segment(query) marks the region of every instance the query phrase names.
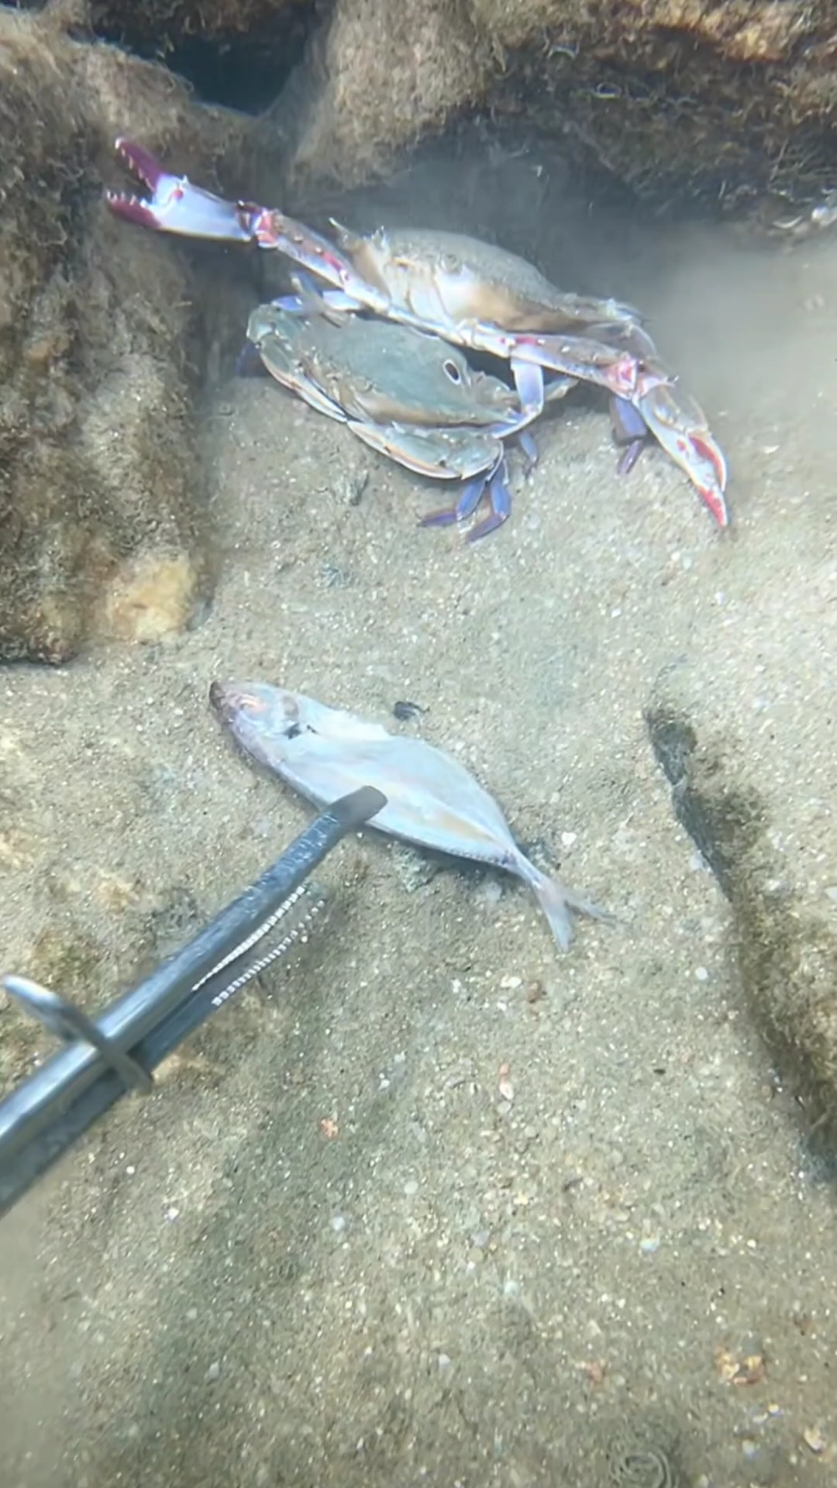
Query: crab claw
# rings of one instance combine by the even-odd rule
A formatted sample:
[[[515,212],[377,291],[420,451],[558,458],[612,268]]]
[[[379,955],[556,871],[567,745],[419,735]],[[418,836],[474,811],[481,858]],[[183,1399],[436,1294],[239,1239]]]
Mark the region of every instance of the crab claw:
[[[727,463],[723,453],[710,431],[703,411],[693,398],[680,390],[673,380],[649,373],[641,378],[636,392],[629,401],[642,417],[653,435],[673,460],[689,478],[720,527],[728,527],[730,518],[724,495],[727,481]]]
[[[123,219],[148,229],[206,239],[249,242],[254,240],[254,222],[260,209],[249,204],[229,202],[193,185],[185,176],[177,177],[167,172],[161,163],[141,145],[121,137],[114,142],[116,150],[152,193],[150,199],[141,199],[137,196],[107,191],[106,200],[110,210]]]

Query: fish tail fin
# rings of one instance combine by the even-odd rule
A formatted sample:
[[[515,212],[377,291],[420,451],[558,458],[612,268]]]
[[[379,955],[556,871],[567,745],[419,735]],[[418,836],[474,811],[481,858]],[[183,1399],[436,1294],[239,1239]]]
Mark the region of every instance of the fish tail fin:
[[[529,881],[538,901],[548,920],[554,937],[559,947],[565,951],[569,949],[574,933],[572,918],[573,913],[612,923],[615,917],[608,911],[570,889],[559,880],[535,870]]]

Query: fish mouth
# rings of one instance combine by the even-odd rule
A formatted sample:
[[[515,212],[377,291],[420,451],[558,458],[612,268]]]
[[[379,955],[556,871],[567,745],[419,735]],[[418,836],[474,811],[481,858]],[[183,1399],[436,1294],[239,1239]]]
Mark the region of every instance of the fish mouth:
[[[267,705],[244,685],[230,682],[223,683],[216,680],[211,683],[209,691],[209,704],[223,722],[229,724],[242,712],[249,715],[263,713]]]
[[[228,723],[230,719],[229,687],[214,679],[209,688],[209,705],[223,722]]]

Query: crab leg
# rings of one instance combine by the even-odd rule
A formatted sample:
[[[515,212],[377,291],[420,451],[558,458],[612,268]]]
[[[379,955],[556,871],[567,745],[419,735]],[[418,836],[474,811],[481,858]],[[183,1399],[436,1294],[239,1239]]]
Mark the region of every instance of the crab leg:
[[[389,296],[361,280],[350,262],[331,241],[304,224],[274,209],[259,208],[253,213],[252,222],[253,235],[261,248],[282,252],[301,268],[325,280],[332,290],[340,292],[335,298],[341,302],[334,307],[347,310],[368,309],[387,318],[401,318],[392,314]],[[362,294],[352,295],[352,286],[362,289]],[[422,323],[409,320],[421,329],[427,329]]]
[[[624,398],[612,396],[610,402],[610,414],[615,442],[619,445],[625,447],[617,465],[617,474],[626,475],[632,470],[650,435],[650,430],[640,411]]]
[[[488,484],[488,493],[491,509],[491,514],[469,532],[466,540],[470,545],[495,530],[507,520],[511,512],[511,494],[508,484],[508,473],[505,458],[490,478]]]
[[[456,505],[430,514],[421,520],[419,525],[423,527],[438,526],[448,526],[464,522],[474,514],[484,494],[488,493],[491,509],[490,514],[468,533],[466,541],[472,543],[494,531],[508,519],[511,511],[511,494],[508,484],[508,469],[504,456],[493,471],[482,474],[469,481],[464,482]]]
[[[527,478],[533,471],[538,463],[539,455],[538,445],[533,435],[528,430],[524,429],[517,434],[518,444],[524,459],[523,472]]]
[[[452,527],[468,520],[474,513],[487,491],[491,506],[491,512],[469,532],[466,542],[474,543],[501,527],[511,513],[511,493],[508,486],[508,468],[504,455],[495,468],[463,483],[456,506],[449,506],[422,518],[418,527]]]
[[[593,383],[618,396],[630,398],[637,386],[641,370],[638,360],[628,352],[616,353],[612,347],[588,338],[501,332],[488,327],[480,327],[472,343],[474,347],[509,359],[521,401],[532,407],[539,395],[543,405],[543,371],[552,371],[579,380]]]

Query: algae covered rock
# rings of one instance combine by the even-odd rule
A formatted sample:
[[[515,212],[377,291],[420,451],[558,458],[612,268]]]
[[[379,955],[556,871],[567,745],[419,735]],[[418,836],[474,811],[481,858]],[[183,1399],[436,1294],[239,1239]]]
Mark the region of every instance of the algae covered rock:
[[[303,5],[306,0],[208,0],[140,0],[89,0],[88,13],[90,22],[98,34],[132,44],[152,40],[160,52],[189,36],[215,38],[244,33],[262,25],[295,6]]]
[[[75,40],[65,28],[61,6],[37,15],[0,10],[0,262],[0,560],[5,578],[0,595],[0,660],[66,661],[96,629],[109,628],[114,610],[109,593],[142,561],[147,599],[149,566],[161,565],[166,601],[158,620],[149,622],[147,602],[134,633],[122,605],[116,629],[120,635],[155,635],[185,622],[193,603],[211,584],[213,567],[205,517],[204,485],[193,418],[194,395],[205,356],[206,326],[192,286],[188,259],[155,235],[132,232],[111,218],[103,203],[103,174],[114,180],[113,139],[118,132],[133,133],[161,153],[176,140],[178,165],[212,176],[212,161],[241,140],[239,117],[197,107],[185,86],[160,67],[141,62],[100,43]],[[177,572],[178,604],[171,604],[171,573]]]
[[[491,77],[493,61],[488,36],[480,33],[467,7],[448,0],[404,0],[394,8],[382,0],[339,0],[314,58],[309,100],[298,139],[294,162],[297,173],[331,174],[353,182],[363,181],[392,159],[394,151],[416,142],[427,132],[439,132],[456,113],[482,102]],[[290,132],[295,121],[286,115],[280,98],[280,117]]]
[[[297,150],[297,168],[361,177],[428,133],[439,133],[472,106],[484,111],[495,129],[512,119],[524,126],[534,149],[544,141],[559,141],[568,155],[658,204],[695,196],[730,209],[769,193],[811,200],[831,184],[829,134],[837,109],[837,61],[833,43],[837,14],[833,0],[715,0],[492,0],[405,0],[394,15],[388,0],[338,0],[311,74],[323,78],[303,126]]]
[[[512,120],[536,149],[548,143],[593,173],[619,182],[657,207],[696,198],[727,211],[762,200],[812,202],[833,185],[830,134],[837,109],[836,0],[518,0],[335,0],[327,7],[305,0],[55,0],[95,35],[182,67],[224,101],[258,111],[272,95],[271,123],[292,141],[295,173],[358,183],[387,168],[401,151],[478,110],[497,134]]]

